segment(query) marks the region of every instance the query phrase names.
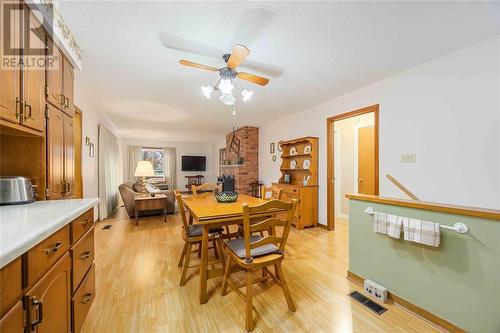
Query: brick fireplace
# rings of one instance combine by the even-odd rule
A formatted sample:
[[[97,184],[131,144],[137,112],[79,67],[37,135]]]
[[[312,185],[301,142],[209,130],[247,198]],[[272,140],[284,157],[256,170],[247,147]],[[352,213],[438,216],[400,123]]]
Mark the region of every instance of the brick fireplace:
[[[227,175],[234,175],[235,179],[235,189],[238,193],[251,195],[252,191],[250,183],[258,179],[258,155],[259,133],[259,129],[256,127],[245,126],[235,131],[234,135],[237,138],[233,138],[233,132],[226,134],[225,163],[219,166],[219,176]],[[241,164],[237,162],[242,162]]]

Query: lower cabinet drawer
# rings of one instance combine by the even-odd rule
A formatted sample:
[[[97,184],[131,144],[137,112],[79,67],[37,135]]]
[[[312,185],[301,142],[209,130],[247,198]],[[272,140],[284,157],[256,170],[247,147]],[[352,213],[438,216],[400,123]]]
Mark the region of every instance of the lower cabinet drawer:
[[[69,226],[66,226],[53,234],[31,249],[27,253],[27,267],[28,271],[27,276],[27,285],[31,286],[46,272],[69,250],[70,244]]]
[[[86,318],[95,297],[95,266],[92,266],[78,289],[73,297],[72,301],[73,305],[73,333],[79,333],[82,326]]]
[[[72,269],[73,267],[72,276],[72,293],[75,293],[87,272],[92,265],[94,260],[94,228],[91,228],[73,247],[70,251],[72,259]]]
[[[24,332],[24,312],[23,305],[20,300],[16,305],[7,312],[0,320],[0,332],[11,333],[20,333]]]

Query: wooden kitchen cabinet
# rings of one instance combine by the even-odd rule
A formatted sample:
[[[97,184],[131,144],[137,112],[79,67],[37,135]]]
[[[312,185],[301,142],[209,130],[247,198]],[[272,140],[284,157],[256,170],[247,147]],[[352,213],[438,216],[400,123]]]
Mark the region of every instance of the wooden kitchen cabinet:
[[[34,66],[32,61],[39,57],[43,56],[43,51],[45,48],[45,32],[39,23],[35,15],[31,12],[27,6],[19,4],[19,10],[11,14],[12,19],[11,24],[11,42],[15,49],[26,49],[29,40],[29,47],[34,50],[35,49],[41,50],[42,54],[38,55],[29,54],[24,50],[24,60],[27,65],[21,65],[8,69],[0,69],[0,118],[4,120],[30,128],[39,132],[43,132],[45,128],[44,108],[45,100],[45,67],[40,67]],[[29,14],[26,21],[21,14],[24,12]],[[25,67],[30,65],[30,69]]]
[[[74,117],[75,112],[74,99],[74,70],[72,66],[68,60],[64,57],[63,64],[63,74],[62,85],[63,83],[62,93],[64,98],[64,102],[62,110],[71,117]]]
[[[59,199],[63,197],[65,191],[64,174],[64,159],[65,153],[64,138],[64,117],[61,111],[49,104],[47,104],[47,138],[46,142],[47,146],[47,199]]]
[[[5,315],[12,306],[21,299],[22,293],[22,265],[21,258],[18,258],[8,264],[0,270],[0,316]]]
[[[23,333],[25,324],[24,319],[24,313],[23,304],[20,300],[16,305],[9,310],[0,320],[0,332],[11,333]]]
[[[72,198],[74,194],[75,161],[74,154],[74,120],[50,104],[47,104],[47,175],[48,199]]]
[[[45,67],[33,67],[22,71],[23,83],[23,110],[22,125],[43,132],[45,128]],[[45,50],[45,32],[34,14],[25,5],[25,11],[29,11],[29,21],[25,22],[24,37],[30,48],[41,50]],[[35,59],[42,56],[42,54],[38,55],[30,55],[29,58]]]
[[[63,114],[64,149],[64,184],[65,188],[64,195],[65,198],[69,198],[73,197],[74,193],[75,160],[74,155],[74,120],[70,117],[65,114]]]
[[[67,253],[25,294],[25,304],[27,311],[27,320],[28,330],[32,332],[43,333],[70,333],[71,321],[70,317],[71,313],[71,293],[70,289],[71,263],[69,254]]]
[[[61,52],[51,39],[47,37],[46,41],[47,49],[52,51],[52,57],[54,66],[46,69],[46,101],[56,108],[61,109],[63,104],[63,91],[62,93],[63,83],[63,63],[64,61]],[[51,56],[48,53],[47,56]]]

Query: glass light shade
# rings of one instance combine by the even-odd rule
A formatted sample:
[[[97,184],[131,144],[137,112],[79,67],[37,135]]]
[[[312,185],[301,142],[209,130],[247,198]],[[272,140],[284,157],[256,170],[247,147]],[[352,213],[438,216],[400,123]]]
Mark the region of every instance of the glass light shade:
[[[235,98],[231,92],[229,93],[223,93],[219,98],[219,99],[223,104],[228,105],[233,105],[235,102]]]
[[[234,87],[230,79],[221,79],[218,86],[219,90],[224,94],[230,94],[232,91]]]
[[[201,89],[204,96],[208,99],[212,98],[211,97],[211,94],[214,90],[215,89],[211,86],[202,86]]]
[[[135,170],[134,177],[151,177],[155,176],[155,175],[152,163],[149,161],[138,161],[138,162],[137,166]]]
[[[252,96],[254,92],[252,91],[246,90],[248,89],[243,89],[241,92],[241,94],[243,98],[243,102],[245,102],[249,100]]]

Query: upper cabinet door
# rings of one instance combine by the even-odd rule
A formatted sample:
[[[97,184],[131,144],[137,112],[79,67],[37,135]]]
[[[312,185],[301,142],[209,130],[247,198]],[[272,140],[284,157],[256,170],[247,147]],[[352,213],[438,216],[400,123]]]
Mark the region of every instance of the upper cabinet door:
[[[23,90],[24,110],[22,119],[23,125],[39,131],[44,131],[45,127],[45,67],[31,67],[23,70]],[[29,21],[25,22],[24,39],[25,37],[25,49],[34,50],[25,52],[27,58],[35,59],[43,56],[43,53],[35,54],[36,51],[44,52],[45,48],[45,34],[44,30],[34,14],[25,6],[25,10],[30,12]]]
[[[64,102],[62,110],[71,117],[74,117],[75,112],[74,101],[74,71],[72,66],[68,60],[64,57],[63,68],[63,94]]]
[[[52,58],[54,66],[48,66],[46,70],[46,100],[51,104],[57,108],[62,110],[63,104],[63,95],[62,91],[63,77],[63,64],[64,60],[62,54],[58,48],[51,39],[47,38],[47,48],[48,52],[52,52],[52,55],[47,53],[47,56]]]
[[[74,143],[74,119],[66,115],[63,115],[64,121],[64,172],[65,188],[65,192],[64,196],[67,198],[71,198],[74,194],[74,176],[75,172]]]
[[[0,118],[15,123],[20,123],[21,101],[21,85],[20,68],[16,67],[10,69],[0,69]],[[8,38],[10,42],[10,45],[13,45],[15,49],[21,49],[21,34],[22,28],[21,11],[15,11],[11,16],[10,29],[10,33]],[[2,37],[2,43],[4,43],[3,36]]]
[[[65,156],[64,135],[64,122],[63,113],[51,105],[48,105],[47,134],[46,133],[47,143],[47,179],[48,195],[50,200],[62,198],[65,191],[64,174],[64,160]]]

